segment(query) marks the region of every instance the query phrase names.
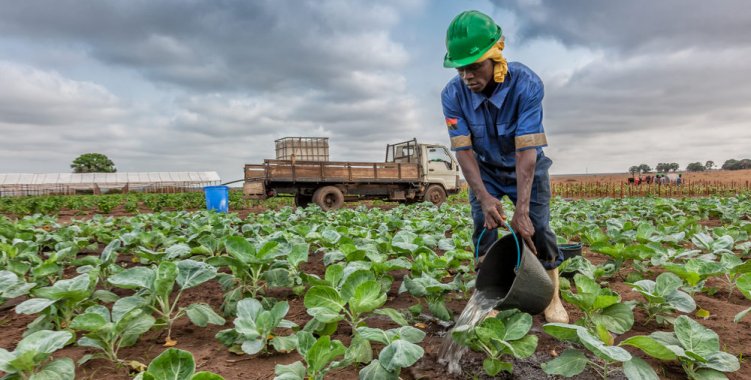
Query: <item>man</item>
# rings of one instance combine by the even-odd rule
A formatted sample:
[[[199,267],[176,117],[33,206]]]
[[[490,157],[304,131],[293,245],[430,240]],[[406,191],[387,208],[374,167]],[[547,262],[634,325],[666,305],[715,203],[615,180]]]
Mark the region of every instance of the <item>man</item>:
[[[555,286],[554,297],[544,314],[547,321],[567,323],[569,319],[559,297],[558,266],[563,258],[549,224],[550,185],[548,171],[552,161],[543,154],[542,148],[547,145],[542,123],[543,113],[541,103],[544,91],[540,78],[526,66],[515,62],[507,63],[501,53],[505,45],[501,29],[489,16],[477,11],[465,11],[454,18],[447,31],[444,67],[457,69],[458,73],[446,86],[442,92],[442,104],[452,146],[465,178],[470,186],[470,200],[474,225],[473,244],[484,254],[497,238],[496,228],[506,221],[500,198],[506,194],[516,205],[510,225],[542,262]],[[482,241],[477,240],[485,227]]]

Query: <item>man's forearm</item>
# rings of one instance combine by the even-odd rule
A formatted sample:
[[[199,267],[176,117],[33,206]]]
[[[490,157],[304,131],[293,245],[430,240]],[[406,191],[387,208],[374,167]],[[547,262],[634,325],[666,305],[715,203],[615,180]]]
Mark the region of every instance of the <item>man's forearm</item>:
[[[516,211],[525,213],[529,212],[530,197],[532,185],[533,184],[537,153],[535,149],[528,149],[517,153],[516,154],[517,192],[517,198]]]
[[[477,198],[481,199],[489,196],[481,177],[478,164],[472,150],[462,150],[456,152],[456,157],[465,178],[469,186]]]

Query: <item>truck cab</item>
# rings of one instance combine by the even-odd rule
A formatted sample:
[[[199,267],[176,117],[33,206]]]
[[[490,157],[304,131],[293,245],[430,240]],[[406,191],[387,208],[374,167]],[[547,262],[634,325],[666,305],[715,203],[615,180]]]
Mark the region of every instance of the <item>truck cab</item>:
[[[424,186],[424,199],[438,204],[445,200],[446,194],[457,193],[460,189],[460,169],[457,161],[445,146],[438,144],[418,144],[415,138],[408,141],[387,145],[386,162],[409,163],[417,163],[420,171],[420,179]],[[441,188],[442,192],[438,190],[437,185]]]
[[[456,190],[459,186],[459,179],[460,169],[458,163],[445,146],[441,145],[420,144],[420,148],[424,153],[426,163],[420,166],[427,169],[425,176],[425,181],[429,183],[434,183],[441,184],[447,191]]]

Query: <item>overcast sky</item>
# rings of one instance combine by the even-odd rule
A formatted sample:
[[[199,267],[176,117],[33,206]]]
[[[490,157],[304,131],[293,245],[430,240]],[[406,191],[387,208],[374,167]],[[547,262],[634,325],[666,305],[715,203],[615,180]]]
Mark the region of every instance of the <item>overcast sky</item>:
[[[543,0],[465,1],[436,0],[340,1],[257,0],[253,1],[115,0],[0,0],[0,172],[68,172],[71,160],[85,152],[100,152],[112,158],[119,171],[218,171],[225,181],[242,178],[242,165],[274,157],[273,140],[287,136],[329,136],[332,160],[383,160],[385,144],[412,138],[449,145],[441,109],[439,92],[456,71],[442,68],[446,26],[459,11],[476,8],[493,16],[506,34],[506,58],[526,64],[541,76],[546,86],[544,125],[550,146],[545,151],[554,161],[551,173],[618,172],[639,163],[678,162],[683,169],[688,162],[751,157],[751,16],[745,0],[703,1],[696,0],[568,1]]]

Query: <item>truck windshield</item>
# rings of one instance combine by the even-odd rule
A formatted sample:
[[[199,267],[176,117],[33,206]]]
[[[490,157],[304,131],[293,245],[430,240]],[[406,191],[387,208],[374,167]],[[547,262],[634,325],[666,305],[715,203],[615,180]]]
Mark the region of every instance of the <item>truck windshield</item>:
[[[447,169],[451,169],[451,159],[445,149],[441,148],[428,148],[428,162],[442,162],[446,165]]]

